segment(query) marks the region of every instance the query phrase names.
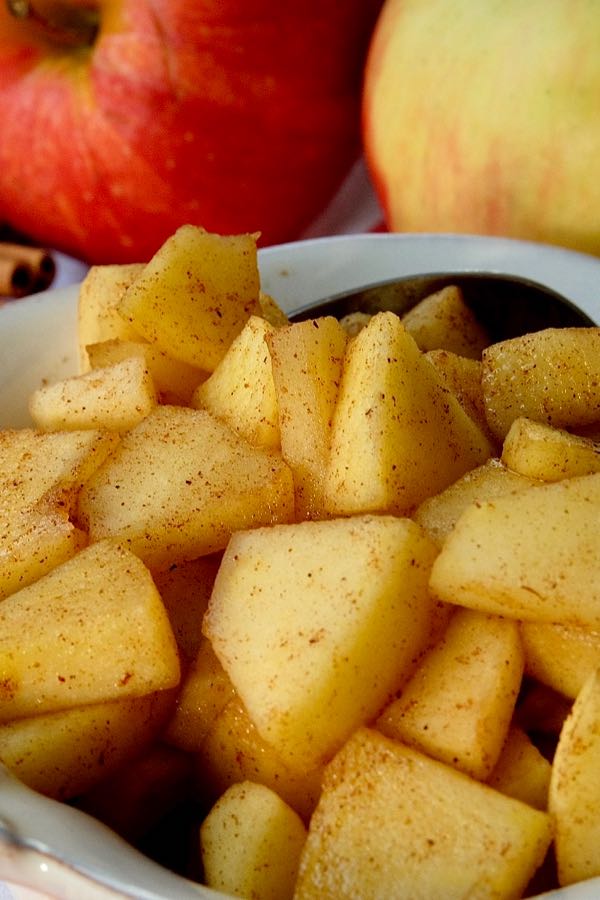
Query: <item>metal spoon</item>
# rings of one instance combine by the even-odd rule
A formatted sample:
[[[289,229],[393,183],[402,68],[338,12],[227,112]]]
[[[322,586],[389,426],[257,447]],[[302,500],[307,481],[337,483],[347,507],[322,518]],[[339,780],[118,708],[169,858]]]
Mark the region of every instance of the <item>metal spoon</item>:
[[[465,301],[488,332],[492,341],[497,341],[550,327],[585,327],[597,324],[567,298],[540,283],[522,277],[486,272],[438,273],[403,277],[362,287],[326,298],[319,302],[299,309],[291,318],[298,321],[329,314],[339,319],[350,313],[360,311],[372,314],[385,309],[402,315],[426,296],[448,285],[456,285],[461,289]]]

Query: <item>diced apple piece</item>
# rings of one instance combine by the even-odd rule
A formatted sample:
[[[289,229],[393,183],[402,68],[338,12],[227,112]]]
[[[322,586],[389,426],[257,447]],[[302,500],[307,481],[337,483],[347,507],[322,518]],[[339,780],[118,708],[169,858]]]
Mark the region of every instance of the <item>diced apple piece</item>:
[[[566,885],[600,876],[600,860],[598,854],[600,829],[600,670],[596,670],[589,677],[573,705],[571,713],[567,718],[562,729],[554,756],[549,795],[549,810],[555,822],[555,847],[559,884]]]
[[[522,416],[558,427],[574,429],[600,421],[600,327],[583,328],[551,328],[503,341],[487,347],[482,356],[482,383],[487,416],[490,427],[499,440],[503,440],[514,420]]]
[[[496,458],[492,458],[482,465],[472,469],[440,493],[426,499],[417,507],[412,516],[441,547],[462,514],[471,504],[494,499],[501,496],[513,494],[535,484],[531,479],[511,471]]]
[[[272,359],[272,367],[279,413],[282,455],[293,471],[296,494],[296,515],[298,519],[323,517],[324,511],[324,473],[327,466],[331,436],[331,424],[339,388],[347,336],[338,321],[331,316],[296,323],[273,331],[267,339]]]
[[[440,376],[444,386],[454,394],[465,411],[477,424],[486,436],[495,444],[495,440],[489,428],[485,412],[485,406],[481,381],[482,373],[482,365],[481,360],[468,358],[442,349],[426,351],[425,357],[434,367]]]
[[[340,324],[350,339],[355,337],[368,323],[372,317],[372,313],[363,312],[358,310],[345,314],[340,320]]]
[[[468,610],[457,610],[452,618],[442,638],[427,654],[400,694],[377,720],[377,726],[387,736],[403,742],[480,780],[485,780],[496,764],[507,736],[523,674],[524,660],[517,622]]]
[[[491,613],[531,621],[560,622],[571,625],[600,629],[600,581],[598,577],[598,560],[600,556],[600,531],[598,527],[598,511],[600,507],[600,473],[529,488],[512,495],[473,505],[464,512],[444,544],[432,568],[431,589],[439,599]]]
[[[279,416],[271,360],[266,338],[274,329],[266,320],[252,315],[241,332],[232,342],[226,353],[208,379],[195,390],[191,402],[193,407],[206,409],[224,422],[249,443],[277,450],[280,445]]]
[[[179,683],[180,671],[176,644],[166,612],[149,572],[135,555],[110,541],[93,544],[31,585],[11,595],[0,603],[0,722],[120,698],[136,696],[173,687]]]
[[[200,832],[201,854],[206,885],[230,895],[265,900],[293,900],[300,855],[306,839],[306,829],[298,815],[267,787],[249,781],[230,787],[216,803],[202,823]]]
[[[32,583],[58,565],[75,555],[86,543],[86,535],[70,521],[69,516],[81,485],[102,462],[118,442],[118,436],[96,431],[43,434],[30,429],[0,432],[0,600]]]
[[[295,900],[311,900],[385,897],[454,898],[515,898],[521,896],[536,869],[541,865],[551,840],[550,816],[502,794],[456,770],[369,729],[359,729],[327,768],[321,799],[310,824],[308,837],[302,854]]]
[[[478,427],[463,410],[455,396],[444,388],[437,373],[393,313],[378,313],[350,343],[346,353],[339,396],[333,420],[330,459],[325,481],[325,505],[331,515],[346,515],[367,512],[387,512],[406,514],[427,497],[438,493],[470,469],[482,463],[493,454],[491,445]]]
[[[551,772],[551,763],[542,754],[522,729],[514,725],[510,729],[506,741],[496,765],[487,781],[490,786],[503,793],[528,804],[536,809],[547,810],[548,795]]]
[[[37,427],[45,431],[103,429],[121,432],[128,430],[140,422],[158,404],[153,380],[142,357],[131,357],[120,362],[48,385],[35,390],[29,399],[29,412]]]
[[[102,368],[136,356],[143,359],[154,383],[160,402],[178,405],[188,405],[195,389],[207,377],[207,373],[182,361],[174,359],[155,345],[141,340],[122,340],[114,339],[87,345],[87,352],[92,369]]]
[[[272,789],[306,821],[310,818],[320,795],[323,767],[304,771],[292,770],[282,759],[275,749],[261,737],[251,720],[239,697],[235,696],[223,707],[197,754],[198,784],[202,796],[212,802],[232,784],[248,780],[263,784]]]
[[[222,554],[216,553],[178,564],[172,563],[165,569],[152,571],[153,578],[166,608],[178,646],[181,660],[185,667],[194,659],[203,640],[201,629],[202,618],[206,610]]]
[[[173,692],[165,691],[142,696],[96,703],[59,712],[38,715],[0,724],[0,761],[25,784],[46,795],[63,800],[78,796],[114,772],[130,759],[137,755],[158,735],[168,716],[174,700]]]
[[[472,311],[466,303],[461,289],[454,285],[450,285],[430,294],[419,302],[402,316],[402,321],[407,331],[412,335],[420,349],[427,351],[437,349],[447,350],[467,358],[480,359],[482,351],[490,342],[490,338],[485,329],[478,321]]]
[[[307,771],[317,767],[330,758],[355,727],[369,720],[390,700],[428,640],[431,608],[426,584],[436,548],[414,522],[389,516],[366,516],[349,519],[301,523],[235,533],[226,549],[203,624],[204,631],[232,681],[258,731],[292,769]]]
[[[572,477],[600,472],[600,444],[591,440],[525,417],[519,417],[513,421],[504,441],[502,451],[502,460],[507,467],[530,478],[550,482]]]
[[[144,263],[133,263],[129,264],[116,264],[94,265],[90,267],[80,286],[78,298],[78,320],[77,325],[80,369],[82,373],[89,370],[90,362],[87,350],[87,345],[107,340],[119,339],[126,340],[139,340],[138,332],[118,314],[117,307],[123,294],[144,269]]]
[[[156,569],[199,557],[224,548],[232,532],[248,527],[293,519],[294,509],[292,474],[279,454],[251,446],[206,411],[162,406],[157,408],[134,429],[124,435],[116,452],[85,485],[79,496],[79,517],[93,540],[112,536],[125,541],[150,566]]]
[[[260,315],[273,326],[277,327],[288,324],[289,320],[287,315],[273,297],[262,290],[259,290],[259,297]]]
[[[251,234],[221,236],[192,225],[183,225],[163,244],[123,296],[118,307],[120,314],[145,338],[172,356],[208,372],[212,371],[223,356],[234,337],[241,331],[251,314],[260,315],[256,236]]]
[[[560,623],[532,622],[523,622],[520,627],[525,654],[526,672],[540,682],[551,687],[566,697],[575,698],[592,672],[600,666],[600,630],[564,625]]]
[[[115,448],[119,441],[118,436],[95,430],[72,432],[42,433],[25,429],[0,431],[0,509],[14,510],[33,506],[42,501],[70,509],[80,488]]]
[[[0,515],[1,538],[0,543],[0,600],[31,584],[51,570],[71,558],[87,544],[87,535],[71,523],[65,510],[57,509],[44,510],[44,503],[33,509],[17,509],[9,516],[4,509]]]
[[[189,752],[198,752],[221,711],[235,694],[231,681],[215,655],[210,643],[205,637],[201,642],[195,659],[186,673],[181,686],[173,715],[165,731],[165,740],[169,743]]]

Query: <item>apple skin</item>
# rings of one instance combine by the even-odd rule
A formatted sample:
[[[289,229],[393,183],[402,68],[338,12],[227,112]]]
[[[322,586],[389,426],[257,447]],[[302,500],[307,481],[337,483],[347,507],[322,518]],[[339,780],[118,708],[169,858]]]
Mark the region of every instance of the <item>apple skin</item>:
[[[600,255],[600,4],[583,0],[453,0],[386,0],[374,33],[366,65],[362,116],[366,161],[390,230],[409,232],[453,232],[499,235],[564,246]]]
[[[180,224],[193,223],[219,233],[262,232],[261,245],[292,240],[325,207],[360,153],[360,97],[364,59],[381,0],[149,0],[99,0],[100,28],[92,48],[56,46],[28,20],[15,20],[0,0],[0,107],[2,119],[0,149],[0,221],[38,241],[93,263],[145,261]],[[65,0],[74,8],[85,6],[85,0]],[[32,0],[41,10],[47,0]]]

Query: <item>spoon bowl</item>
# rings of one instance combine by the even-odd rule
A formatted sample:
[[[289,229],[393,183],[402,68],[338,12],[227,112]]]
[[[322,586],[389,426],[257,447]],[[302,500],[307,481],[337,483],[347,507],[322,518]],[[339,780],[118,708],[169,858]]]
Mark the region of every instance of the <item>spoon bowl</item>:
[[[459,287],[466,303],[494,342],[551,327],[587,327],[597,324],[574,303],[563,295],[540,283],[523,277],[487,272],[466,272],[411,275],[368,285],[325,298],[319,302],[299,308],[292,317],[295,321],[329,315],[339,318],[354,312],[375,313],[386,310],[402,315],[427,296],[450,285]]]

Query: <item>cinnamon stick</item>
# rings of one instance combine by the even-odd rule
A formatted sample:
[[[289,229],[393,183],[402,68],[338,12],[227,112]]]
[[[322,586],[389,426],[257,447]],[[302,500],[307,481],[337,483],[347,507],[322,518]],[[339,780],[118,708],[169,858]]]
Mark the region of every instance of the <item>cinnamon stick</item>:
[[[0,257],[0,295],[7,297],[23,297],[31,293],[33,288],[34,278],[33,273],[28,265],[15,259],[11,259],[7,257]]]
[[[55,274],[55,263],[51,253],[44,249],[8,242],[0,242],[0,295],[8,297],[22,297],[48,288],[52,282]]]

